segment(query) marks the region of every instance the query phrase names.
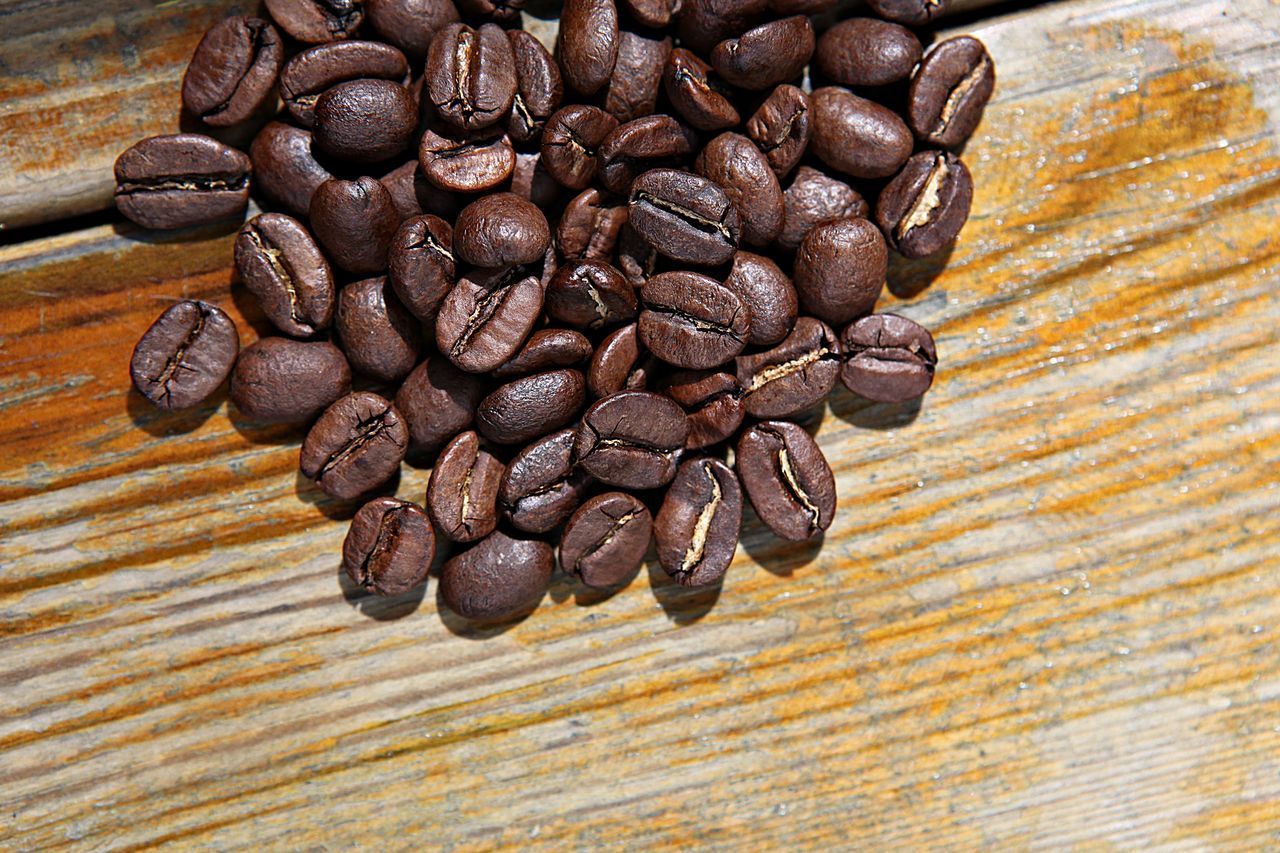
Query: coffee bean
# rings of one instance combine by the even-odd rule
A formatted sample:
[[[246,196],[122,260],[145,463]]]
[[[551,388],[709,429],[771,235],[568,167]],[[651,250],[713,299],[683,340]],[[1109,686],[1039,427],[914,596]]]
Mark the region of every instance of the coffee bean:
[[[561,216],[556,230],[556,244],[562,259],[577,259],[608,260],[617,246],[619,234],[628,217],[628,209],[626,204],[608,201],[597,189],[587,188],[569,202]]]
[[[832,329],[820,321],[810,317],[799,317],[791,334],[781,344],[766,352],[739,357],[736,361],[737,378],[742,389],[747,413],[756,418],[788,417],[804,411],[822,401],[834,386],[840,367],[840,346]]]
[[[737,246],[741,231],[739,214],[724,190],[711,181],[693,173],[670,169],[653,169],[639,176],[632,185],[629,204],[629,225],[658,252],[677,261],[709,266],[729,261]]]
[[[798,313],[798,299],[791,281],[773,261],[760,255],[740,250],[734,256],[732,269],[723,284],[741,300],[748,310],[751,320],[748,344],[758,346],[771,346],[783,340],[793,327]]]
[[[303,342],[280,337],[266,337],[242,350],[231,375],[230,398],[241,412],[254,420],[265,423],[298,423],[311,421],[338,399],[350,393],[352,374],[346,358],[337,347],[327,342]]]
[[[723,133],[711,140],[697,157],[695,167],[698,173],[715,182],[726,194],[738,213],[741,225],[741,242],[762,248],[772,242],[781,231],[785,210],[781,187],[765,156],[748,138],[736,133]]]
[[[272,96],[283,57],[283,49],[279,34],[270,23],[255,17],[231,16],[213,25],[202,38],[185,73],[182,84],[182,105],[185,110],[211,126],[223,127],[238,124],[252,118]]]
[[[420,162],[415,158],[400,165],[378,179],[391,194],[402,223],[415,216],[430,215],[451,223],[460,211],[472,198],[464,194],[438,189],[429,182]],[[450,230],[450,245],[453,236]]]
[[[301,449],[300,466],[303,474],[312,479],[324,493],[341,500],[353,499],[383,485],[397,473],[408,444],[408,431],[402,418],[389,401],[371,392],[355,392],[340,399],[325,411],[308,432]]]
[[[611,192],[626,194],[637,175],[646,170],[666,166],[677,166],[685,161],[695,148],[696,138],[692,131],[668,115],[650,115],[629,122],[618,127],[601,144],[597,153],[600,182]]]
[[[730,91],[713,75],[711,66],[689,50],[675,47],[669,54],[663,76],[664,88],[668,98],[682,118],[696,129],[704,131],[717,131],[732,127],[739,123],[740,117],[730,98]]]
[[[463,134],[440,128],[429,128],[423,132],[419,150],[419,160],[427,181],[435,188],[451,192],[476,193],[494,188],[510,178],[515,166],[515,150],[506,134],[499,135],[493,129],[472,134]]]
[[[793,85],[781,85],[775,88],[746,123],[745,133],[766,157],[770,167],[780,179],[790,173],[799,163],[805,152],[811,136],[809,96]]]
[[[639,337],[647,349],[667,363],[688,369],[705,369],[725,363],[742,351],[750,334],[750,313],[738,296],[715,280],[701,274],[684,271],[661,273],[650,279],[641,291],[643,307],[638,320]]]
[[[647,386],[649,377],[656,366],[655,360],[645,352],[639,342],[636,324],[632,323],[622,327],[605,337],[594,353],[588,373],[588,388],[594,398],[603,398],[624,390],[644,390]]]
[[[405,380],[395,397],[395,406],[407,423],[413,448],[426,454],[434,453],[448,440],[471,425],[478,405],[484,394],[483,378],[459,370],[443,356],[433,354],[416,367]]]
[[[647,508],[635,496],[620,492],[609,492],[590,499],[575,511],[567,523],[560,541],[559,560],[563,571],[576,577],[588,586],[600,589],[614,588],[628,581],[637,571],[648,549],[652,531],[652,518]]]
[[[575,443],[575,456],[580,466],[594,478],[609,485],[634,489],[650,489],[665,485],[675,476],[678,459],[688,437],[688,418],[678,404],[667,396],[643,391],[623,391],[599,400],[588,409],[579,425]]]
[[[706,586],[719,583],[727,572],[737,546],[741,526],[742,500],[741,487],[732,469],[719,459],[695,458],[682,463],[665,497],[655,521],[654,529],[658,560],[664,571],[682,586]]]
[[[123,215],[144,228],[171,229],[189,227],[241,216],[248,202],[251,163],[245,155],[209,137],[194,134],[146,137],[122,153],[114,164],[116,206]]]
[[[284,214],[266,213],[255,217],[242,227],[235,242],[234,259],[237,271],[246,286],[257,298],[267,318],[284,333],[296,337],[310,337],[331,326],[335,307],[335,284],[330,266],[306,228],[297,220]]]
[[[553,57],[535,36],[523,30],[511,30],[506,33],[511,46],[516,74],[517,88],[507,126],[509,136],[518,144],[539,143],[548,118],[561,106],[564,92],[560,71]]]
[[[544,210],[557,206],[563,189],[557,181],[551,177],[542,164],[540,151],[525,152],[517,151],[515,165],[511,178],[510,189],[512,193]]]
[[[798,15],[767,22],[747,31],[737,38],[727,39],[717,44],[710,54],[711,64],[723,79],[732,85],[752,91],[762,91],[778,84],[799,79],[815,48],[815,37],[813,27],[807,16]]]
[[[482,446],[479,435],[474,431],[467,431],[456,436],[441,453],[432,470],[426,493],[426,505],[431,518],[450,541],[465,543],[477,541],[487,536],[495,529],[498,520],[497,497],[505,466]]]
[[[901,25],[872,18],[852,18],[837,23],[825,32],[817,42],[815,64],[822,74],[833,82],[844,86],[869,87],[885,86],[908,78],[923,54],[921,43],[911,31]]]
[[[533,333],[515,356],[491,372],[495,378],[516,377],[558,368],[575,366],[589,358],[593,351],[592,343],[579,332],[567,329],[547,328]]]
[[[316,101],[328,89],[338,84],[359,79],[380,79],[407,85],[409,74],[408,63],[403,53],[391,45],[370,41],[335,41],[304,50],[285,63],[280,74],[280,93],[285,106],[292,118],[305,127],[313,127]],[[306,5],[316,8],[309,0],[302,0]]]
[[[388,252],[400,221],[390,194],[375,178],[362,177],[354,181],[330,179],[318,187],[311,199],[310,218],[315,236],[333,261],[347,272],[358,274],[378,273],[386,269]]]
[[[239,338],[234,323],[220,308],[203,302],[181,301],[168,307],[142,336],[132,354],[130,369],[133,384],[140,394],[159,408],[169,411],[190,408],[206,400],[221,386],[231,371],[239,350]]]
[[[654,113],[662,86],[663,72],[672,47],[671,37],[658,37],[625,30],[620,33],[618,53],[612,74],[604,92],[604,109],[620,122],[628,122]]]
[[[950,5],[951,0],[867,0],[867,4],[875,14],[890,21],[914,27],[919,27],[927,25],[945,13]]]
[[[686,47],[701,54],[709,54],[717,43],[741,34],[760,23],[770,13],[769,0],[684,0],[677,20],[679,37]]]
[[[663,28],[669,25],[676,14],[681,10],[682,0],[621,0],[622,7],[629,16],[642,26],[656,29]]]
[[[463,132],[475,132],[504,121],[509,117],[516,92],[516,66],[510,43],[502,29],[494,24],[485,24],[477,29],[456,22],[441,29],[432,42],[425,69],[426,93],[440,118]]]
[[[907,258],[922,258],[938,252],[954,241],[967,219],[972,199],[972,180],[963,162],[950,152],[926,151],[913,156],[899,175],[883,189],[877,203],[876,219],[891,246]]]
[[[887,272],[888,253],[883,236],[871,222],[858,216],[823,222],[810,230],[801,243],[795,261],[794,282],[801,306],[805,312],[831,324],[842,324],[871,311],[885,284]]]
[[[297,216],[308,216],[311,198],[318,187],[333,177],[326,168],[317,161],[312,151],[313,136],[310,131],[273,121],[266,125],[255,138],[250,148],[250,157],[253,163],[255,188],[270,202]]]
[[[544,257],[551,244],[551,233],[545,214],[535,205],[511,193],[495,193],[476,200],[462,210],[457,219],[454,231],[454,250],[459,260],[472,265],[491,269],[537,262]]]
[[[684,408],[688,414],[690,427],[686,450],[701,449],[724,441],[737,432],[745,416],[745,408],[739,383],[734,376],[724,372],[702,371],[679,371],[669,376],[664,385],[665,392]]]
[[[937,361],[935,344],[928,330],[907,318],[892,314],[875,314],[856,321],[843,330],[841,340],[845,359],[840,371],[840,378],[848,389],[863,397],[877,402],[896,403],[918,398],[928,390],[932,383]]]
[[[493,622],[512,619],[534,609],[548,590],[553,567],[553,552],[550,545],[540,540],[519,538],[498,530],[444,564],[440,580],[440,595],[447,607],[463,618],[480,622]]]
[[[569,262],[559,268],[547,288],[545,306],[548,315],[554,320],[573,327],[593,329],[632,321],[636,318],[637,306],[635,292],[619,271],[604,261],[584,260]]]
[[[972,135],[993,92],[995,83],[994,65],[983,43],[969,35],[944,40],[932,48],[924,58],[912,80],[908,96],[907,120],[918,138],[927,145],[945,148],[958,148]]]
[[[838,4],[837,0],[769,0],[770,10],[776,15],[823,15],[835,8]]]
[[[736,471],[758,516],[775,535],[790,541],[802,541],[821,534],[829,528],[836,508],[836,485],[830,466],[815,441],[798,424],[782,421],[766,421],[754,425],[745,431],[738,442],[735,458]]]
[[[624,223],[618,234],[617,257],[617,266],[634,289],[639,289],[656,272],[659,256],[653,246],[628,223]],[[630,213],[628,205],[628,221]]]
[[[456,273],[456,265],[453,250],[453,229],[444,219],[430,215],[420,215],[404,221],[394,235],[388,255],[389,280],[396,295],[406,308],[418,319],[425,322],[434,322],[441,304],[454,284]]]
[[[476,421],[479,432],[491,441],[501,444],[523,444],[562,427],[574,420],[585,401],[585,379],[581,372],[569,368],[535,374],[515,379],[500,386],[483,399],[477,409]]]
[[[391,382],[401,380],[414,369],[421,351],[421,331],[418,322],[396,297],[384,276],[351,283],[343,288],[338,299],[335,327],[344,349],[354,369],[377,380]]]
[[[617,58],[619,38],[618,12],[614,0],[565,0],[561,9],[556,54],[559,60],[565,81],[576,91],[585,96],[593,95],[603,87],[609,79]]]
[[[315,104],[314,141],[319,150],[329,156],[362,163],[383,161],[407,149],[418,122],[417,104],[407,90],[398,83],[387,80],[361,79],[337,84],[320,95]]]
[[[573,457],[576,430],[564,429],[540,438],[520,451],[510,462],[502,479],[499,495],[499,501],[506,519],[518,529],[533,533],[545,533],[560,525],[578,505],[591,479],[575,467]]]
[[[455,0],[456,4],[461,12],[465,15],[498,23],[519,23],[521,11],[526,6],[526,0]]]
[[[420,61],[426,57],[434,36],[446,26],[459,20],[459,14],[452,0],[366,0],[366,10],[369,23],[380,38],[402,50],[411,60]]]
[[[813,132],[810,149],[828,166],[857,178],[882,178],[895,174],[913,152],[913,139],[909,128],[895,112],[877,103],[860,97],[841,87],[829,86],[813,91],[811,98]]]
[[[784,224],[777,240],[778,246],[789,251],[797,249],[804,238],[816,225],[826,221],[851,217],[869,217],[870,207],[860,194],[848,185],[808,166],[801,166],[784,194]]]
[[[542,161],[549,174],[568,189],[582,190],[591,183],[598,167],[597,148],[618,126],[617,120],[599,108],[588,105],[575,104],[561,108],[549,118],[543,133],[541,145]]]
[[[425,512],[416,504],[389,497],[379,497],[365,504],[354,516],[343,546],[343,565],[350,579],[361,588],[377,595],[390,596],[402,594],[426,582],[435,551],[435,534]]]
[[[522,275],[516,270],[474,273],[460,280],[445,299],[436,320],[436,341],[438,349],[457,366],[469,372],[484,373],[492,370],[512,357],[527,338],[543,307],[543,288],[534,276]]]

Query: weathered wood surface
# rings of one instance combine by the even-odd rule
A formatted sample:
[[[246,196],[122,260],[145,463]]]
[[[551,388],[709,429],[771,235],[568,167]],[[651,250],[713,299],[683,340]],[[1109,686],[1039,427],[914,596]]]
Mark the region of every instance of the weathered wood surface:
[[[295,474],[297,435],[237,422],[224,401],[189,416],[162,417],[126,393],[128,349],[159,308],[178,295],[215,299],[244,321],[245,300],[228,298],[230,238],[209,234],[178,245],[105,227],[0,250],[0,844],[13,849],[154,845],[309,849],[324,846],[732,847],[1275,848],[1280,842],[1280,161],[1277,140],[1280,6],[1270,0],[1088,0],[1050,5],[975,27],[1000,65],[999,94],[966,157],[979,181],[973,218],[949,262],[899,269],[899,290],[920,291],[898,309],[937,330],[942,371],[918,416],[837,395],[817,434],[839,477],[841,509],[822,547],[781,546],[749,518],[742,550],[718,599],[677,589],[651,572],[608,601],[581,605],[562,581],[531,618],[501,633],[479,636],[437,616],[434,600],[379,602],[349,594],[337,573],[343,506],[326,503]],[[410,471],[399,492],[419,499],[427,474]]]

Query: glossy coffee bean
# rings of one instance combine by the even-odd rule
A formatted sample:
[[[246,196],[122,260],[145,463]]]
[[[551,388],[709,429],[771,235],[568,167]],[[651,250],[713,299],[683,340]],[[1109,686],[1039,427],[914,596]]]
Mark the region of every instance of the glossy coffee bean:
[[[602,143],[597,151],[599,180],[610,192],[626,194],[637,176],[648,169],[681,165],[694,152],[697,141],[692,131],[669,115],[650,115],[619,126]]]
[[[546,289],[545,308],[548,315],[554,320],[576,328],[593,329],[634,321],[637,311],[636,292],[617,269],[604,261],[583,260],[569,262],[560,266]]]
[[[441,119],[459,130],[470,133],[507,121],[515,98],[517,83],[515,62],[510,43],[502,29],[494,24],[484,24],[476,30],[459,22],[442,28],[432,42],[424,71],[425,93]]]
[[[435,533],[425,512],[416,504],[390,497],[379,497],[365,504],[354,517],[343,545],[343,563],[346,573],[356,585],[373,594],[387,596],[401,595],[426,582],[435,551]]]
[[[742,509],[742,492],[736,474],[721,460],[709,458],[694,458],[682,463],[664,499],[654,524],[658,560],[664,571],[682,586],[705,586],[719,583],[729,568],[739,539]]]
[[[739,213],[725,191],[712,181],[692,173],[671,169],[654,169],[640,175],[632,185],[629,203],[629,225],[657,252],[676,261],[708,266],[728,262],[737,246],[741,232]]]
[[[506,33],[511,46],[516,74],[517,87],[507,125],[508,134],[516,144],[538,144],[548,118],[560,107],[564,94],[562,78],[555,60],[539,40],[532,34],[522,30],[511,30]]]
[[[634,289],[639,289],[656,272],[660,256],[647,239],[643,237],[629,224],[630,210],[628,204],[628,220],[619,230],[616,252],[617,266]]]
[[[400,221],[390,194],[378,180],[370,177],[362,177],[353,181],[330,179],[318,187],[311,199],[310,220],[316,237],[334,263],[347,272],[358,274],[379,273],[386,269],[388,252]]]
[[[415,317],[424,322],[433,322],[445,297],[455,284],[456,264],[453,252],[453,229],[445,220],[433,215],[419,215],[404,221],[394,235],[388,255],[388,279],[398,299]]]
[[[257,299],[266,317],[285,334],[302,338],[311,337],[331,325],[335,308],[335,285],[332,270],[311,235],[299,221],[285,214],[267,213],[255,217],[242,227],[235,242],[234,261],[238,273],[248,289]]]
[[[623,391],[599,400],[588,409],[579,425],[575,442],[575,457],[582,468],[595,479],[612,486],[634,489],[659,488],[672,480],[689,431],[688,419],[682,408],[667,396],[643,391]]]
[[[696,171],[717,184],[727,195],[739,215],[742,244],[763,247],[771,243],[781,231],[785,210],[781,187],[764,154],[746,137],[736,133],[723,133],[711,140],[699,154],[695,162]]]
[[[459,616],[478,622],[493,622],[515,618],[535,608],[547,591],[553,568],[553,551],[551,545],[539,540],[519,537],[497,530],[470,548],[446,562],[441,572],[440,595],[447,607]]]
[[[494,188],[511,178],[517,157],[509,137],[491,129],[471,134],[461,133],[441,127],[424,130],[419,149],[419,160],[425,177],[431,186],[439,190],[460,193],[477,193]]]
[[[383,382],[393,382],[402,379],[414,369],[421,351],[421,330],[418,322],[396,297],[385,277],[377,277],[349,284],[339,293],[335,329],[353,368],[361,373]]]
[[[914,27],[926,26],[945,13],[950,5],[951,0],[867,0],[867,4],[876,15],[890,21]]]
[[[851,18],[837,23],[825,32],[818,41],[814,61],[821,73],[832,82],[843,86],[860,87],[875,87],[884,86],[907,79],[921,58],[922,48],[920,41],[911,31],[901,25],[873,18]]]
[[[551,244],[551,232],[545,214],[535,205],[511,193],[497,193],[481,197],[462,210],[454,225],[454,250],[458,260],[471,265],[490,269],[533,263],[542,260]]]
[[[458,9],[465,15],[497,23],[519,23],[521,11],[526,6],[526,0],[455,0]]]
[[[408,431],[402,418],[389,401],[371,392],[355,392],[340,399],[325,411],[308,432],[301,449],[300,466],[303,474],[312,479],[323,492],[341,500],[350,500],[384,485],[397,473],[408,444]]]
[[[624,30],[620,34],[618,54],[612,74],[604,92],[604,110],[621,122],[628,122],[654,113],[662,86],[663,72],[672,48],[671,38]]]
[[[679,37],[686,47],[703,55],[709,54],[718,42],[740,35],[763,21],[770,13],[769,0],[683,0],[677,21]]]
[[[578,370],[562,369],[520,377],[500,386],[483,399],[477,408],[476,427],[485,438],[498,444],[524,444],[564,426],[574,420],[585,402],[586,388],[584,376]]]
[[[483,539],[495,529],[498,520],[497,497],[505,466],[483,447],[479,435],[474,431],[467,431],[457,435],[441,453],[433,468],[426,492],[426,505],[432,520],[444,536],[455,542],[467,543]]]
[[[714,74],[710,65],[686,48],[675,48],[669,53],[663,76],[664,89],[669,100],[683,119],[697,130],[714,132],[732,127],[739,123],[740,117],[730,98],[731,92]]]
[[[621,0],[620,5],[623,11],[642,26],[655,29],[667,27],[682,7],[682,0]]]
[[[245,155],[209,137],[195,134],[146,137],[123,152],[115,162],[115,204],[123,215],[143,227],[155,229],[175,229],[210,223],[242,215],[248,201],[251,163]]]
[[[639,339],[649,351],[667,363],[688,369],[704,369],[726,363],[742,351],[750,334],[750,313],[738,296],[715,280],[701,274],[684,271],[661,273],[650,279],[641,291],[642,310],[638,322]]]
[[[802,541],[824,533],[833,520],[836,504],[836,485],[830,466],[815,441],[798,424],[782,421],[766,421],[752,426],[744,432],[738,441],[735,458],[736,471],[757,515],[776,536],[791,541]]]
[[[710,53],[710,62],[720,76],[733,86],[752,91],[762,91],[782,83],[800,78],[815,49],[815,37],[813,27],[807,16],[798,15],[768,22],[748,30],[740,36],[720,42]]]
[[[944,41],[934,46],[921,63],[912,80],[908,96],[907,120],[918,138],[925,144],[945,148],[955,148],[961,145],[972,135],[994,90],[995,76],[994,64],[981,41],[968,36],[961,36]]]
[[[512,459],[503,476],[499,493],[499,502],[505,518],[516,528],[530,533],[545,533],[559,526],[578,507],[591,479],[575,466],[573,456],[575,433],[574,429],[564,429],[542,437],[523,449]]]
[[[337,400],[350,392],[352,375],[346,357],[335,345],[323,341],[307,342],[278,337],[265,337],[241,351],[231,375],[230,399],[243,414],[256,421],[267,423],[299,423],[311,421]]]
[[[159,408],[169,411],[190,408],[206,400],[221,386],[231,371],[239,351],[239,337],[233,322],[220,308],[203,302],[181,301],[168,307],[147,330],[134,348],[130,365],[130,372],[133,384],[140,394]]]
[[[490,272],[476,272],[460,280],[445,299],[436,320],[436,341],[438,349],[459,368],[474,373],[487,373],[510,359],[524,343],[543,309],[543,288],[536,277],[521,274],[518,269]]]
[[[383,161],[406,150],[418,123],[417,102],[401,84],[387,80],[360,79],[337,84],[320,95],[315,104],[314,141],[320,153],[345,160],[363,163]]]
[[[690,427],[685,449],[692,450],[704,448],[724,441],[736,433],[746,414],[739,383],[733,375],[724,372],[702,371],[678,371],[666,379],[664,391],[684,408],[688,414]]]
[[[615,588],[631,579],[639,568],[648,549],[652,533],[652,518],[647,508],[634,496],[621,492],[609,492],[590,499],[575,511],[567,523],[560,541],[559,560],[563,571],[579,579],[588,586],[600,589]]]
[[[786,338],[795,323],[798,311],[798,298],[791,281],[773,261],[761,255],[740,250],[734,254],[732,269],[722,285],[740,298],[748,310],[751,318],[748,344],[755,346],[771,346]]]
[[[495,378],[510,378],[565,367],[579,365],[592,356],[593,348],[590,340],[578,331],[559,328],[546,328],[533,333],[517,353],[509,360],[491,372]]]
[[[803,311],[834,326],[871,312],[885,284],[887,272],[888,254],[884,238],[878,228],[859,216],[823,222],[810,230],[801,243],[795,259],[794,283]]]
[[[922,258],[940,251],[955,240],[968,217],[972,198],[972,179],[963,162],[950,152],[926,151],[913,156],[900,174],[883,189],[877,203],[876,218],[891,247],[908,258]]]
[[[272,96],[283,58],[283,48],[278,32],[270,23],[256,17],[232,16],[216,23],[207,31],[197,46],[182,81],[182,103],[185,110],[211,126],[223,127],[238,124],[252,118]]]
[[[459,20],[459,13],[452,0],[366,0],[367,19],[373,31],[383,40],[402,50],[411,60],[420,61],[426,57],[434,36],[446,26]]]
[[[588,374],[588,388],[592,396],[597,399],[609,396],[624,390],[644,390],[656,365],[655,361],[640,344],[636,324],[632,323],[622,327],[605,337],[593,355]]]
[[[309,44],[318,44],[350,38],[364,21],[364,3],[359,0],[266,0],[265,4],[272,20],[279,24],[281,29],[299,41]]]
[[[458,369],[443,356],[437,354],[430,356],[415,368],[404,381],[395,397],[395,406],[407,423],[413,449],[428,454],[435,452],[447,441],[472,424],[476,409],[485,392],[482,378]]]
[[[764,154],[771,168],[780,179],[786,176],[798,165],[806,150],[811,136],[809,96],[796,86],[783,84],[775,88],[746,123],[745,134]]]
[[[565,82],[574,90],[584,96],[594,95],[608,82],[617,58],[619,38],[619,24],[618,11],[614,0],[565,0],[561,8],[556,52]]]
[[[897,113],[877,103],[860,97],[841,87],[829,86],[814,91],[810,97],[813,129],[810,149],[828,166],[856,178],[882,178],[895,174],[912,153],[914,141],[910,130]]]
[[[408,81],[409,65],[403,53],[392,45],[371,41],[334,41],[304,50],[285,63],[280,74],[280,95],[290,116],[301,125],[310,128],[314,122],[316,101],[328,89],[338,84],[359,79],[379,79],[403,84]]]
[[[781,344],[767,351],[739,357],[736,361],[736,374],[744,395],[744,404],[748,414],[757,418],[791,417],[820,403],[834,387],[840,368],[840,345],[833,330],[825,324],[811,317],[801,317],[796,321],[794,329]]]
[[[313,134],[309,131],[279,122],[270,122],[256,136],[250,148],[250,157],[253,163],[255,189],[269,202],[297,216],[308,216],[311,198],[320,185],[333,177],[325,167],[317,161],[312,150]]]
[[[618,126],[617,119],[597,107],[581,104],[575,104],[561,108],[548,119],[541,142],[542,163],[552,177],[569,189],[581,190],[587,187],[595,176],[598,167],[597,152],[600,145]]]
[[[628,209],[626,203],[608,199],[598,189],[588,188],[573,198],[566,206],[558,222],[556,233],[556,246],[561,257],[565,259],[607,260],[612,256],[617,245],[620,232],[628,217]]]
[[[847,184],[808,166],[801,166],[784,192],[784,219],[782,229],[777,239],[777,246],[793,252],[813,228],[822,222],[850,217],[869,217],[870,207],[861,195]]]
[[[892,314],[875,314],[858,320],[844,329],[841,336],[844,361],[839,376],[848,389],[865,398],[878,402],[895,403],[915,399],[923,395],[931,386],[937,363],[936,346],[928,330],[907,318]]]

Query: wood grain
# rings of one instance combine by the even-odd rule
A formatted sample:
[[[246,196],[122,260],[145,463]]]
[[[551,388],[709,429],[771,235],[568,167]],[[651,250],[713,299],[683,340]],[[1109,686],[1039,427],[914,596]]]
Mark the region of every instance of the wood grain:
[[[1280,159],[1276,131],[1280,22],[1274,2],[1083,0],[1040,7],[976,27],[1000,66],[998,96],[965,156],[978,181],[973,218],[948,262],[901,264],[886,303],[937,331],[940,378],[919,412],[834,397],[817,434],[839,477],[841,508],[824,544],[800,549],[774,541],[749,517],[742,548],[720,595],[679,590],[650,569],[617,597],[590,603],[562,580],[532,618],[499,632],[472,632],[425,600],[372,601],[342,586],[336,557],[349,508],[323,499],[295,474],[298,435],[239,422],[223,400],[191,415],[162,416],[126,393],[129,347],[167,300],[196,295],[226,305],[247,330],[253,306],[228,294],[230,237],[211,233],[161,239],[106,227],[0,249],[0,648],[0,848],[187,847],[671,848],[1276,848],[1280,838],[1280,275]],[[420,499],[427,472],[408,471],[399,493]]]

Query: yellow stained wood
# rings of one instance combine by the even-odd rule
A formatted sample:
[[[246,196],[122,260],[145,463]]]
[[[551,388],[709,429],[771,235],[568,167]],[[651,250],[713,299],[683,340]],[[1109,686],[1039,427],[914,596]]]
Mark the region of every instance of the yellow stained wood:
[[[1270,848],[1280,844],[1280,355],[1280,160],[1276,131],[1280,20],[1275,2],[1082,1],[1049,5],[977,26],[1000,67],[998,95],[965,157],[978,180],[973,217],[948,262],[901,264],[886,304],[934,328],[942,367],[919,413],[835,396],[817,432],[839,478],[840,512],[821,546],[783,545],[748,517],[742,549],[719,596],[677,589],[651,569],[613,599],[581,605],[563,581],[528,621],[481,635],[436,614],[434,581],[424,602],[354,597],[338,577],[343,506],[325,501],[295,473],[298,436],[237,421],[223,400],[190,416],[160,416],[126,393],[128,348],[166,300],[185,295],[214,299],[244,321],[251,302],[228,296],[230,237],[207,233],[179,244],[106,228],[0,249],[0,633],[0,844],[14,849],[135,846],[487,848],[712,847]],[[405,474],[399,493],[420,499],[426,472]]]

